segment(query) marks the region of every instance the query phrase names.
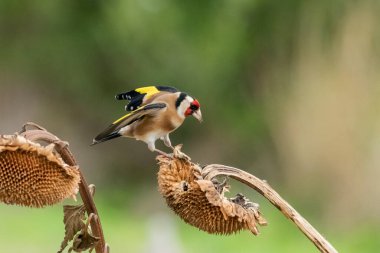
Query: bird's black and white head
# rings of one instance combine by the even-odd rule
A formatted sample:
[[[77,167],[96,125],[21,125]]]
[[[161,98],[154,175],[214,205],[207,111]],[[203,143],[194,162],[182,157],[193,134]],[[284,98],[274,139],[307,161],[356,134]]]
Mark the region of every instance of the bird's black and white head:
[[[180,92],[176,101],[175,105],[177,109],[177,113],[182,117],[194,116],[199,122],[202,122],[202,114],[200,108],[200,103],[195,99],[185,93],[181,92]]]

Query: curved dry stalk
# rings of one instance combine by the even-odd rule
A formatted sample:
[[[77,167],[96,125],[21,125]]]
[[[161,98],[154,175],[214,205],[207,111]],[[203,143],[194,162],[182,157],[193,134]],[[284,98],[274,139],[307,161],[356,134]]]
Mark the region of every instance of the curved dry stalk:
[[[315,245],[321,252],[326,253],[337,253],[337,250],[304,218],[286,201],[266,182],[242,170],[236,168],[223,165],[216,164],[212,164],[205,167],[202,171],[202,175],[204,179],[211,180],[216,177],[222,175],[231,177],[251,187],[257,191],[266,198],[276,207],[288,218],[292,220],[296,225]]]
[[[58,152],[65,163],[71,166],[78,166],[73,155],[68,148],[68,143],[61,140],[56,136],[46,130],[42,127],[34,123],[28,122],[22,128],[20,135],[24,136],[27,139],[33,141],[42,141],[55,144],[55,150]],[[109,247],[105,241],[103,232],[99,217],[98,212],[93,199],[92,194],[84,177],[81,171],[79,170],[80,177],[79,192],[87,213],[89,215],[94,214],[96,217],[90,220],[91,227],[94,236],[99,237],[100,239],[95,248],[96,253],[109,253]],[[36,129],[28,129],[28,127],[32,127]]]

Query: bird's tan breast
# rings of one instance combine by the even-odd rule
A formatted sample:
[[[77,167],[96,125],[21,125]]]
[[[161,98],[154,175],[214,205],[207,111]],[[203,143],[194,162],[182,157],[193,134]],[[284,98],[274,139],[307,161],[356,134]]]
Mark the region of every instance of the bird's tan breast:
[[[152,116],[146,116],[139,120],[135,122],[131,125],[131,132],[132,136],[138,139],[142,140],[153,139],[157,139],[173,131],[181,125],[184,121],[184,117],[180,117],[177,112],[175,104],[176,98],[177,100],[177,95],[172,93],[164,93],[150,97],[148,103],[165,103],[167,104],[166,108],[159,111],[156,115]]]
[[[153,138],[152,135],[157,139],[173,131],[177,128],[182,124],[184,119],[181,119],[176,112],[177,111],[172,112],[168,107],[164,112],[162,112],[157,115],[152,117],[148,116],[134,123],[133,124],[132,129],[134,137],[142,140],[149,138]]]

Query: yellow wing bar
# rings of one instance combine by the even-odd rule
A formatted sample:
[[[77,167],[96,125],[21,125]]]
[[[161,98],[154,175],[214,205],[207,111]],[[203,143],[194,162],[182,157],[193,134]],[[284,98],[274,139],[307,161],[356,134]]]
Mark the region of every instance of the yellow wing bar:
[[[156,86],[146,86],[148,87],[143,87],[135,89],[135,91],[141,94],[146,94],[146,98],[147,98],[159,92],[160,92],[157,88]]]
[[[112,123],[112,124],[116,124],[129,116],[134,112],[130,112],[132,113],[129,113],[123,116]]]
[[[150,111],[162,109],[166,107],[166,104],[164,103],[155,103],[153,104],[148,104],[141,107],[123,116],[112,123],[114,125],[119,123],[125,119],[129,117],[134,117],[137,115],[142,114],[139,112],[144,111]]]

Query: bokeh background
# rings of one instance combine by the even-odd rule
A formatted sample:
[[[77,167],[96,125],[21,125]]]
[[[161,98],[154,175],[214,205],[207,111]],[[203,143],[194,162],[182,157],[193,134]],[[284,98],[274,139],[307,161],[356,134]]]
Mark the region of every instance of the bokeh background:
[[[319,252],[294,225],[253,191],[232,181],[232,193],[243,192],[259,204],[270,225],[263,228],[257,238],[245,231],[230,237],[209,235],[185,224],[168,209],[157,191],[155,155],[149,152],[145,143],[121,139],[90,147],[91,139],[112,121],[123,115],[124,102],[113,100],[114,94],[145,85],[171,85],[191,94],[201,102],[204,121],[201,125],[191,118],[171,136],[173,144],[183,143],[185,152],[200,164],[221,163],[238,167],[266,180],[327,238],[341,252],[378,252],[380,245],[380,167],[380,1],[324,0],[320,1],[228,0],[190,1],[158,0],[109,0],[23,1],[1,0],[0,5],[0,134],[9,134],[19,130],[23,123],[33,120],[68,142],[88,180],[97,186],[96,200],[104,227],[106,238],[113,252],[171,252],[175,253],[212,252]],[[1,204],[0,252],[56,252],[63,237],[62,209],[60,205],[37,210]]]

